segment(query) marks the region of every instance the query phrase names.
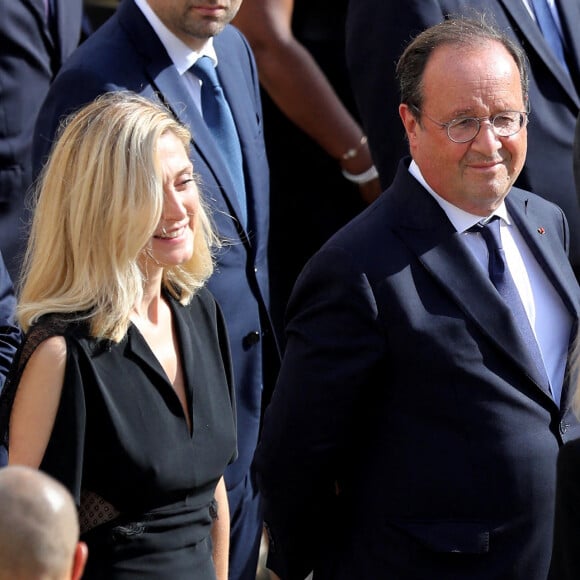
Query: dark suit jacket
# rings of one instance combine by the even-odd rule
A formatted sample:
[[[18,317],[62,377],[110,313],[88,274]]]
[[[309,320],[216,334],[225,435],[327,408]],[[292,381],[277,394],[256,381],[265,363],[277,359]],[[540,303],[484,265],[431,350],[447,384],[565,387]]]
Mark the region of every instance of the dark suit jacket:
[[[471,14],[473,10],[484,10],[495,19],[496,23],[526,50],[530,63],[530,117],[527,162],[515,185],[540,195],[557,204],[565,211],[572,235],[570,257],[577,275],[580,279],[580,206],[574,184],[572,165],[572,149],[575,123],[580,107],[580,39],[577,29],[580,18],[580,3],[576,0],[559,0],[560,15],[569,52],[572,78],[565,75],[521,0],[404,0],[397,2],[378,0],[354,0],[349,3],[346,56],[356,100],[383,186],[387,187],[392,181],[400,157],[408,152],[402,124],[398,114],[399,92],[395,77],[395,64],[408,41],[424,29],[441,21],[444,15],[458,13]]]
[[[0,255],[0,393],[3,386],[14,355],[21,339],[21,333],[14,319],[16,300],[11,279],[3,260],[1,252]],[[5,448],[0,445],[0,467],[4,466],[7,461],[7,456]]]
[[[577,580],[580,575],[580,439],[576,439],[565,444],[559,452],[557,464],[557,478],[554,545],[549,578],[553,580]]]
[[[403,162],[391,188],[327,242],[302,271],[288,306],[287,344],[277,385],[265,418],[261,442],[255,456],[258,481],[265,504],[265,518],[272,536],[271,559],[283,579],[302,579],[313,565],[316,579],[546,580],[551,545],[556,456],[564,439],[580,435],[580,428],[568,405],[568,386],[564,385],[562,410],[540,386],[534,362],[529,359],[509,312],[483,270],[436,202],[408,172]],[[507,197],[507,209],[573,318],[575,333],[580,309],[580,290],[566,257],[568,231],[562,210],[533,194],[514,188]]]
[[[55,0],[57,16],[56,36],[49,31],[44,14],[44,0],[12,0],[2,3],[0,22],[0,128],[0,247],[12,277],[16,281],[21,256],[24,252],[25,224],[30,217],[25,210],[24,199],[32,181],[32,140],[35,119],[52,80],[64,60],[78,44],[81,32],[82,0]]]
[[[21,339],[21,333],[19,328],[15,321],[15,314],[16,300],[12,282],[3,260],[1,252],[0,254],[0,392],[3,385],[12,361],[13,357]]]
[[[151,98],[157,95],[192,132],[191,155],[194,167],[201,178],[203,195],[211,206],[220,236],[229,241],[220,253],[216,272],[209,282],[209,287],[218,300],[225,316],[231,343],[237,397],[239,458],[226,472],[228,488],[237,483],[248,471],[258,436],[262,402],[262,384],[267,392],[272,385],[278,357],[267,309],[268,295],[267,243],[269,211],[268,171],[263,136],[261,103],[255,63],[247,42],[236,28],[228,26],[213,40],[219,61],[219,74],[239,131],[244,158],[248,197],[249,229],[244,232],[237,220],[239,207],[229,173],[203,120],[158,37],[132,0],[124,0],[113,16],[86,40],[67,62],[55,80],[43,105],[35,133],[35,165],[37,170],[46,156],[61,117],[106,91],[129,89]]]
[[[576,189],[580,196],[580,113],[576,122],[576,126],[574,139],[573,160],[574,174]]]

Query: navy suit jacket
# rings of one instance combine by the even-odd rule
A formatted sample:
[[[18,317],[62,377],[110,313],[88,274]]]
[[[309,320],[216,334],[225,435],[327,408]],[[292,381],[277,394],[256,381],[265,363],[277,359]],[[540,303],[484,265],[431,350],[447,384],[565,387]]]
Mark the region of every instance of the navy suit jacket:
[[[160,98],[179,120],[192,130],[191,155],[194,168],[202,179],[202,194],[210,206],[219,234],[227,243],[218,255],[216,272],[209,282],[209,287],[222,308],[230,337],[237,399],[239,458],[228,469],[225,476],[228,488],[239,482],[248,471],[258,437],[262,406],[267,400],[277,370],[278,354],[268,312],[268,276],[267,253],[269,210],[269,176],[263,137],[262,115],[256,66],[247,41],[235,27],[229,25],[213,40],[219,61],[219,75],[239,132],[244,159],[248,199],[248,229],[244,230],[237,219],[240,210],[229,173],[207,127],[161,42],[133,0],[124,0],[113,16],[88,38],[70,58],[55,79],[41,110],[35,132],[34,157],[37,172],[46,157],[61,118],[104,92],[126,89],[132,90],[150,98]]]
[[[561,409],[544,390],[507,308],[485,272],[432,196],[407,171],[408,160],[401,164],[393,185],[373,204],[329,240],[304,268],[290,298],[287,317],[287,343],[278,382],[265,418],[255,464],[271,537],[271,564],[284,580],[303,579],[312,567],[316,579],[345,579],[546,580],[552,537],[556,457],[564,440],[580,435],[580,428],[569,407],[569,384],[564,385]],[[508,211],[572,317],[575,336],[580,310],[580,290],[566,256],[568,233],[562,209],[535,195],[513,187],[506,200]]]
[[[21,332],[14,318],[16,302],[12,281],[3,261],[2,255],[0,252],[0,393],[3,386],[17,348],[21,340]],[[0,467],[4,466],[7,461],[7,456],[5,448],[0,445]]]
[[[25,197],[32,182],[32,145],[34,125],[38,112],[52,80],[65,58],[77,47],[81,34],[82,0],[55,0],[57,17],[56,35],[51,34],[45,19],[43,0],[12,0],[2,3],[0,22],[0,128],[0,247],[12,278],[16,282],[21,257],[24,251],[28,215],[25,204]]]
[[[20,342],[21,338],[21,332],[15,320],[15,315],[16,299],[12,282],[9,273],[6,268],[0,252],[0,392],[11,365],[13,357]]]
[[[346,56],[354,93],[364,127],[369,139],[373,156],[384,188],[391,184],[399,159],[409,151],[398,112],[399,92],[395,76],[395,64],[409,40],[424,29],[441,21],[445,15],[459,13],[469,15],[473,10],[486,11],[502,30],[525,49],[530,62],[530,101],[531,107],[527,158],[525,166],[516,183],[518,187],[531,191],[557,204],[565,211],[572,234],[570,256],[576,274],[580,279],[580,206],[574,182],[572,155],[575,122],[580,109],[580,38],[577,31],[580,20],[580,3],[576,0],[557,0],[569,57],[570,78],[565,74],[521,0],[402,0],[398,2],[379,0],[356,0],[349,3]]]

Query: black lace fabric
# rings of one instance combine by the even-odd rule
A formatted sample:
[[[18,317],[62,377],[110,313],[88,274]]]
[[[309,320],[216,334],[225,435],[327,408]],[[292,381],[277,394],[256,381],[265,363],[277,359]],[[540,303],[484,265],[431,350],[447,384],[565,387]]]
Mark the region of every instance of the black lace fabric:
[[[50,315],[42,318],[33,326],[25,336],[13,360],[10,371],[5,382],[4,387],[0,395],[0,441],[8,447],[8,442],[9,421],[12,407],[18,385],[24,369],[31,356],[40,343],[53,336],[63,335],[71,321],[62,316]]]
[[[63,315],[49,315],[43,317],[31,328],[24,338],[14,358],[11,368],[0,396],[0,440],[8,449],[9,445],[9,420],[17,388],[26,364],[37,347],[44,341],[54,336],[63,336],[70,325],[77,322],[79,317],[67,317]],[[107,522],[119,516],[120,512],[111,504],[96,493],[82,489],[79,511],[79,517],[81,533],[85,533],[96,526]]]

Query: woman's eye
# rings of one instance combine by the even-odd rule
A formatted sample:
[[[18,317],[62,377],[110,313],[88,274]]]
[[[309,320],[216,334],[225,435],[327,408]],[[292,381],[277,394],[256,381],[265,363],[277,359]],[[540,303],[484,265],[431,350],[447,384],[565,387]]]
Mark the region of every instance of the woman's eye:
[[[177,185],[179,186],[183,186],[188,184],[194,181],[194,180],[193,176],[189,175],[191,176],[183,176],[183,178],[179,181]]]

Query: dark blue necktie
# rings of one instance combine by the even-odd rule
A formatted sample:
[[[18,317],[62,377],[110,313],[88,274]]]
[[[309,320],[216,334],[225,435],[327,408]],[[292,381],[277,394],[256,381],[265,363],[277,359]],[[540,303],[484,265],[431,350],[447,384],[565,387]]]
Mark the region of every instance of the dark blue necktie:
[[[472,227],[469,231],[480,232],[488,247],[488,263],[489,277],[503,299],[507,304],[514,318],[526,345],[544,380],[544,388],[550,391],[549,380],[540,350],[518,290],[508,268],[505,258],[505,253],[502,246],[500,231],[500,218],[496,215],[486,222],[481,222]]]
[[[204,119],[215,139],[229,169],[235,187],[238,200],[241,209],[242,225],[246,227],[247,217],[247,205],[242,153],[239,138],[233,117],[218,78],[216,70],[211,59],[206,56],[201,56],[191,68],[194,73],[201,81],[201,96],[202,114]]]
[[[546,41],[567,72],[569,70],[566,61],[564,51],[564,47],[560,32],[550,8],[546,0],[531,0],[531,4],[536,16],[537,23]]]

